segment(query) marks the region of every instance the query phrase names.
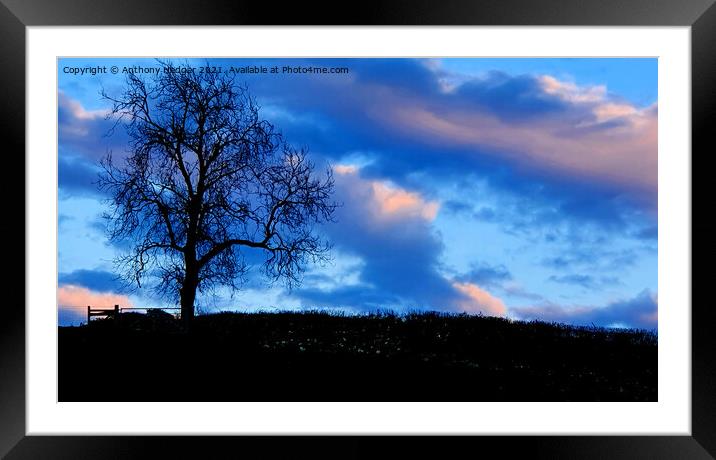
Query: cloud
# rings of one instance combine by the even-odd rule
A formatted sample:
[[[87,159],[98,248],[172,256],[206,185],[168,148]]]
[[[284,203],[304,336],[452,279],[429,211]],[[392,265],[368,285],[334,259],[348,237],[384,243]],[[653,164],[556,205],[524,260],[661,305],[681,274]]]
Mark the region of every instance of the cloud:
[[[638,260],[638,255],[637,251],[631,248],[625,249],[611,249],[600,246],[599,241],[588,241],[581,244],[574,244],[574,247],[565,248],[560,255],[548,257],[542,260],[542,265],[546,267],[561,270],[588,269],[592,271],[615,272],[620,272],[629,267],[635,265]]]
[[[58,213],[58,229],[62,229],[65,225],[65,224],[74,220],[75,220],[75,217],[73,216],[60,213]]]
[[[518,283],[513,281],[509,281],[499,286],[499,289],[506,294],[512,297],[516,297],[536,301],[541,301],[545,298],[541,295],[530,291],[526,289]]]
[[[346,159],[358,156],[365,160],[361,169],[362,177],[419,193],[427,203],[436,202],[438,212],[458,213],[501,224],[504,231],[531,237],[556,226],[574,225],[576,235],[587,224],[592,232],[631,236],[656,225],[657,149],[658,106],[640,107],[617,97],[604,85],[582,85],[549,75],[511,75],[501,72],[460,76],[445,86],[446,73],[437,60],[384,59],[320,60],[321,65],[349,66],[351,73],[340,78],[314,78],[307,76],[279,81],[255,78],[248,83],[259,100],[267,100],[287,114],[302,114],[300,123],[282,117],[278,124],[289,140],[310,146],[312,154],[338,164],[337,174],[356,173],[356,166]],[[462,196],[441,196],[442,191],[451,186],[459,188]],[[485,189],[493,200],[479,206],[476,200]]]
[[[272,78],[245,76],[247,85],[290,141],[309,146],[313,154],[333,162],[360,151],[374,162],[364,169],[365,176],[430,195],[443,184],[474,177],[486,179],[494,189],[529,198],[524,216],[551,218],[556,214],[578,221],[586,219],[624,229],[625,213],[630,206],[656,207],[656,106],[638,108],[612,95],[605,86],[583,86],[547,75],[509,75],[498,71],[479,76],[461,74],[449,91],[444,88],[445,73],[438,60],[402,59],[304,59],[295,64],[348,66],[351,74],[338,76],[295,75]],[[63,138],[61,126],[61,146],[67,144],[95,159],[107,149],[123,150],[128,143],[123,129],[117,129],[109,139],[102,137],[108,128],[100,110],[90,111],[65,96],[60,98],[62,126],[81,126],[86,136]],[[261,60],[251,59],[253,65]]]
[[[488,154],[502,156],[514,164],[547,172],[557,175],[576,175],[584,180],[595,181],[641,191],[655,192],[657,185],[657,124],[655,111],[639,113],[639,117],[633,119],[634,123],[629,125],[603,126],[599,129],[587,129],[586,126],[602,125],[597,116],[584,114],[584,119],[577,123],[550,117],[529,123],[506,122],[493,114],[473,110],[439,111],[417,106],[409,107],[396,106],[388,113],[383,114],[383,122],[394,123],[395,127],[406,135],[421,136],[426,142],[467,148],[472,147]]]
[[[58,282],[61,284],[76,286],[81,286],[93,291],[106,292],[114,292],[122,290],[122,281],[114,273],[102,270],[97,270],[81,269],[70,272],[62,273],[58,274]]]
[[[478,286],[472,283],[464,283],[454,282],[453,286],[467,298],[467,301],[458,301],[458,306],[461,311],[471,313],[482,313],[493,316],[504,316],[506,312],[506,308],[501,299],[497,298]]]
[[[504,305],[477,285],[449,280],[441,270],[440,259],[444,245],[431,226],[438,205],[416,192],[363,177],[361,168],[340,165],[336,177],[336,199],[344,205],[337,210],[336,223],[325,227],[330,240],[334,243],[334,250],[361,261],[352,267],[357,273],[352,284],[319,288],[315,286],[297,289],[290,294],[299,298],[305,307],[349,307],[361,311],[378,309],[424,309],[492,314],[503,314]]]
[[[435,219],[440,205],[434,201],[426,202],[416,193],[408,192],[382,182],[372,182],[372,186],[374,198],[379,210],[383,215],[394,216],[418,216],[426,220],[431,221]]]
[[[548,278],[549,281],[561,284],[575,285],[590,290],[598,290],[605,286],[612,286],[620,283],[618,278],[606,276],[596,277],[591,275],[579,274],[570,274],[561,276],[553,275]]]
[[[588,325],[592,324],[604,327],[623,327],[647,329],[656,329],[658,324],[658,304],[657,295],[652,293],[648,290],[644,290],[633,298],[624,300],[619,300],[602,307],[586,306],[564,306],[551,303],[546,303],[542,305],[526,307],[510,307],[510,315],[518,319],[550,321],[579,325]]]
[[[58,159],[58,184],[59,190],[63,198],[71,196],[100,196],[100,192],[97,185],[100,170],[97,164],[94,164],[81,157],[73,157],[69,155],[61,155]]]
[[[351,285],[349,286],[339,286],[334,288],[326,289],[311,287],[302,288],[294,293],[301,301],[302,306],[306,309],[321,308],[342,308],[358,312],[373,311],[381,309],[388,310],[392,310],[401,305],[401,298],[379,290],[374,287],[365,285]]]
[[[358,171],[358,167],[354,165],[350,165],[338,164],[333,166],[333,171],[337,173],[338,174],[353,174],[357,172]]]
[[[528,291],[515,280],[511,273],[504,264],[493,265],[483,262],[471,264],[468,272],[462,273],[455,276],[453,285],[461,284],[463,289],[457,288],[465,293],[467,286],[476,285],[479,289],[488,288],[492,291],[496,291],[514,298],[522,298],[532,300],[544,300],[541,295]],[[497,306],[496,310],[503,310],[504,304],[501,308]],[[501,304],[501,300],[496,298]]]
[[[387,219],[418,218],[428,221],[434,221],[440,206],[437,201],[427,201],[418,193],[405,190],[387,181],[368,181],[367,199],[372,203],[372,213],[375,217]],[[357,166],[340,164],[333,167],[334,171],[340,175],[356,175],[360,171]],[[362,189],[359,193],[365,194],[366,190]]]
[[[132,305],[130,299],[126,296],[110,292],[98,292],[79,285],[71,284],[59,285],[57,292],[58,310],[58,324],[63,326],[76,325],[87,321],[87,316],[86,307],[91,306],[95,308],[111,308],[115,305],[122,307],[128,307]]]
[[[563,113],[567,107],[566,102],[557,97],[553,97],[549,92],[543,91],[540,80],[529,75],[523,75],[511,76],[501,71],[492,71],[483,77],[475,77],[465,80],[450,93],[451,98],[457,99],[453,103],[456,108],[471,112],[478,111],[489,113],[506,122],[523,122],[547,115]]]
[[[106,118],[110,112],[108,109],[92,110],[85,109],[79,102],[68,97],[63,91],[59,91],[58,96],[58,104],[61,120],[76,120],[91,121]],[[76,132],[82,135],[86,135],[87,131],[83,127],[75,124],[66,128],[71,131]]]
[[[628,104],[606,103],[604,104],[598,105],[592,110],[596,118],[596,123],[602,123],[617,119],[629,119],[640,113],[635,107]]]
[[[492,265],[482,262],[484,263],[473,263],[471,266],[469,271],[457,277],[457,279],[463,282],[467,282],[476,283],[485,286],[492,286],[499,285],[507,281],[512,280],[512,275],[508,269],[503,265]]]
[[[658,228],[655,224],[654,225],[639,229],[632,235],[638,239],[645,240],[658,240]]]
[[[100,170],[99,161],[111,151],[115,159],[121,160],[126,152],[129,139],[122,125],[114,127],[114,121],[107,119],[108,109],[87,110],[80,102],[69,97],[63,92],[59,90],[58,99],[58,186],[63,197],[72,196],[101,196],[96,184]]]
[[[580,87],[572,82],[561,81],[549,75],[541,75],[536,80],[545,93],[556,96],[560,99],[572,103],[598,103],[604,100],[607,96],[607,88],[603,85],[599,85]]]
[[[125,131],[121,125],[114,129],[115,122],[107,117],[109,109],[88,110],[78,101],[71,98],[60,90],[58,94],[58,143],[61,148],[75,155],[79,155],[92,162],[96,162],[110,150],[120,155],[127,147],[128,137]]]
[[[437,64],[416,60],[374,59],[364,60],[332,61],[352,68],[350,76],[322,84],[314,79],[288,82],[288,88],[273,89],[272,101],[286,105],[288,111],[316,111],[330,121],[326,151],[340,153],[352,147],[381,150],[397,145],[404,145],[406,150],[393,152],[393,163],[413,159],[413,168],[420,168],[426,161],[451,164],[449,156],[460,161],[452,163],[462,175],[476,166],[473,161],[505,161],[521,174],[538,171],[546,177],[562,180],[566,177],[616,187],[626,192],[653,194],[656,188],[657,170],[657,106],[637,107],[609,93],[606,86],[583,86],[548,75],[509,75],[502,72],[490,72],[482,76],[465,76],[448,92],[440,82],[445,75]],[[343,135],[350,124],[353,128],[351,135]]]
[[[131,301],[127,296],[109,292],[97,292],[82,286],[71,284],[60,285],[57,294],[58,304],[60,308],[65,307],[75,307],[80,306],[107,307],[117,305],[124,307],[131,306]]]

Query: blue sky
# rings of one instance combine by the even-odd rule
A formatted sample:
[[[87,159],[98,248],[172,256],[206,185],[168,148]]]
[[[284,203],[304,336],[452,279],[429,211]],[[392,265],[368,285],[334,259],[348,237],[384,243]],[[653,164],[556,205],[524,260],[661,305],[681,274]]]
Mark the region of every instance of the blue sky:
[[[337,210],[336,221],[314,229],[333,243],[332,262],[323,266],[309,266],[301,285],[290,291],[281,284],[269,285],[255,269],[239,292],[218,291],[197,301],[202,311],[326,308],[358,313],[381,308],[399,310],[428,309],[607,326],[657,328],[657,59],[531,59],[212,59],[209,64],[226,67],[305,65],[349,68],[348,74],[271,74],[239,76],[262,108],[261,115],[279,128],[291,144],[307,147],[317,167],[332,166],[336,180],[336,197],[343,205]],[[127,138],[120,126],[109,136],[110,122],[104,119],[109,105],[98,96],[101,87],[113,94],[122,89],[124,67],[159,65],[151,59],[61,59],[58,66],[59,182],[59,270],[58,291],[61,324],[80,320],[72,306],[111,304],[158,307],[172,303],[147,290],[125,291],[115,279],[112,261],[123,249],[108,243],[100,216],[105,207],[95,185],[98,160],[108,152],[121,156],[127,149]],[[120,74],[72,74],[69,68],[118,66]],[[248,261],[260,262],[262,254],[246,254]],[[186,63],[199,66],[207,61],[191,60]]]

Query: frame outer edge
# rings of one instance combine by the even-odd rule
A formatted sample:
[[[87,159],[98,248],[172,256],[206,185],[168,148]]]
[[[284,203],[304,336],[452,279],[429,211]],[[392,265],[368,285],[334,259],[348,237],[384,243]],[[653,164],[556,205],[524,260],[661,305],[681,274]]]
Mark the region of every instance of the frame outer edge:
[[[554,25],[671,26],[689,26],[712,4],[714,0],[688,0],[677,3],[672,0],[556,0],[444,0],[437,2],[430,0],[368,0],[342,10],[336,8],[334,3],[324,1],[284,3],[279,9],[271,3],[246,0],[206,0],[199,8],[196,2],[157,0],[150,2],[142,0],[76,0],[72,2],[52,0],[1,0],[27,25],[143,25],[147,26],[166,25],[318,25]]]
[[[706,295],[701,296],[700,303],[696,303],[694,285],[697,280],[702,287],[713,282],[713,261],[706,259],[716,254],[713,236],[716,230],[712,213],[714,203],[706,197],[713,197],[713,188],[705,175],[711,173],[711,168],[704,168],[706,158],[716,151],[713,132],[714,118],[716,114],[716,51],[716,5],[712,5],[692,26],[692,169],[692,249],[694,245],[693,237],[698,233],[698,251],[692,251],[692,435],[712,456],[716,457],[716,366],[714,332],[716,321],[716,310]],[[702,211],[706,211],[696,224],[693,218],[697,203]],[[700,168],[695,169],[693,164],[698,152]],[[698,187],[695,182],[697,170],[702,177]],[[695,261],[702,262],[701,269],[696,269]],[[705,287],[697,292],[705,292]]]
[[[55,15],[55,11],[40,11],[48,2],[29,2],[23,7],[17,2],[4,0],[12,5],[12,11],[4,4],[0,4],[0,55],[4,69],[15,69],[3,73],[1,78],[4,95],[3,108],[0,112],[0,128],[8,141],[4,150],[11,152],[24,152],[25,114],[25,22],[36,24],[82,24],[85,18],[88,24],[107,24],[113,22],[97,12],[84,14],[79,11],[80,7],[64,9],[65,13]],[[4,309],[0,329],[0,425],[0,457],[4,455],[18,443],[27,445],[29,438],[25,438],[25,338],[24,291],[22,302],[9,303]],[[716,79],[716,55],[713,50],[716,27],[716,8],[712,0],[689,2],[689,13],[707,8],[692,24],[692,115],[693,149],[710,153],[714,151],[710,122],[716,112],[716,93],[713,84]],[[716,311],[708,305],[701,304],[692,306],[693,341],[692,352],[693,379],[692,384],[692,439],[712,455],[716,455],[716,368],[712,352],[714,348],[713,327],[716,322]],[[683,14],[674,19],[664,19],[663,13],[660,20],[649,14],[649,20],[632,21],[637,24],[681,24]],[[708,192],[704,185],[698,190],[692,180],[692,208],[698,197]],[[422,10],[427,15],[415,21],[415,11],[406,16],[416,24],[427,24],[431,12]],[[691,229],[714,232],[716,225],[706,223],[705,219]],[[166,16],[167,23],[186,23],[186,16],[171,14]],[[126,11],[116,23],[135,24],[147,21],[127,19]],[[693,278],[706,281],[707,273],[692,270]],[[709,251],[699,251],[701,260],[708,254],[713,254],[714,244],[710,242]],[[389,22],[399,10],[383,11]],[[559,18],[550,23],[568,23],[561,14]],[[26,244],[23,200],[23,240]],[[242,20],[250,23],[253,15],[249,14]],[[372,9],[373,14],[380,17],[381,11]],[[634,20],[634,15],[627,11],[626,17]],[[22,170],[26,173],[23,154]],[[522,20],[514,24],[528,24]],[[17,12],[22,21],[11,11]],[[624,21],[612,20],[612,24]],[[468,22],[474,15],[468,15]]]
[[[20,181],[20,186],[14,181],[1,182],[2,196],[8,198],[3,201],[3,213],[16,217],[15,239],[8,236],[6,249],[13,249],[12,257],[9,250],[5,260],[16,258],[13,265],[8,264],[6,273],[12,273],[16,277],[23,276],[22,289],[19,280],[11,284],[8,277],[4,278],[11,300],[3,304],[0,319],[0,458],[25,435],[25,277],[25,200],[17,200],[18,190],[25,192],[25,49],[25,25],[4,5],[0,5],[0,90],[2,94],[2,108],[0,112],[0,129],[3,141],[2,148],[7,162],[4,167]],[[23,242],[21,250],[19,242]]]

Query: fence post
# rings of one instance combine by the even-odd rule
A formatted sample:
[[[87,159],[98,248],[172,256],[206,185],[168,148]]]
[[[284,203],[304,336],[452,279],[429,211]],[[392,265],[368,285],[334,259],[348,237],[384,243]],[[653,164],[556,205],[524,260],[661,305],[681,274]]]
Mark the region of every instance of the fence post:
[[[88,304],[87,309],[87,324],[89,327],[90,317],[90,312],[91,308]]]

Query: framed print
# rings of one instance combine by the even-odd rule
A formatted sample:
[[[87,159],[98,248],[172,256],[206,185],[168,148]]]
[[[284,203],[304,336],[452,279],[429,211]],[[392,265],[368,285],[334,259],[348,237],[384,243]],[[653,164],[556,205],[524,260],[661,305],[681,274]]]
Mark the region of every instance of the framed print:
[[[441,442],[541,457],[712,458],[716,453],[712,310],[693,299],[693,279],[707,276],[692,264],[693,204],[701,195],[694,185],[692,151],[708,149],[716,63],[711,52],[716,10],[708,0],[676,7],[633,0],[621,6],[547,1],[526,5],[453,2],[440,7],[396,2],[362,9],[349,19],[289,9],[273,12],[256,5],[222,2],[206,5],[23,4],[3,5],[7,150],[25,172],[25,307],[7,308],[3,328],[2,452],[10,458],[134,456],[157,450],[162,456],[221,456],[246,447],[277,456],[324,453],[334,457],[372,455],[378,447],[368,435],[412,435],[388,440],[395,455],[444,448]],[[262,435],[291,435],[280,446]],[[428,444],[426,435],[455,436]]]

